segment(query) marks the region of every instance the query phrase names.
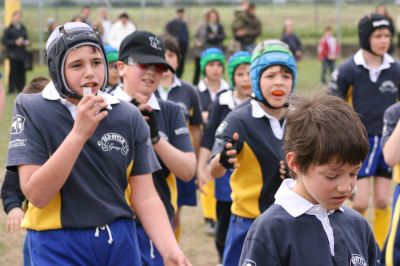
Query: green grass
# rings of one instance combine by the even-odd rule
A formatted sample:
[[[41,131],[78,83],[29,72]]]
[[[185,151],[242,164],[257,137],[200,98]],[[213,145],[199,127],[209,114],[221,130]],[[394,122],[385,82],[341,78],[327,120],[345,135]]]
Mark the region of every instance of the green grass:
[[[316,5],[306,4],[290,4],[288,5],[258,5],[256,13],[262,22],[263,27],[261,39],[272,38],[280,38],[282,30],[283,21],[289,18],[293,19],[296,31],[304,43],[309,44],[317,44],[320,36],[323,30],[326,25],[338,26],[337,19],[339,17],[340,25],[340,31],[343,43],[357,43],[356,25],[359,19],[364,15],[373,11],[374,5],[370,4],[348,4],[342,5],[338,11],[335,4],[320,4]],[[29,36],[33,41],[33,48],[39,48],[39,31],[46,28],[47,18],[51,17],[55,18],[58,23],[63,23],[70,20],[74,15],[79,14],[80,7],[45,7],[40,13],[37,7],[24,7],[24,19],[25,23],[28,27]],[[148,30],[157,34],[163,32],[164,26],[168,20],[174,17],[175,7],[146,7],[142,13],[141,7],[126,7],[125,10],[130,14],[131,18],[138,28]],[[191,36],[194,36],[197,26],[202,22],[204,13],[210,7],[206,6],[192,6],[186,8],[186,16],[188,23]],[[215,6],[220,13],[221,21],[225,28],[227,35],[226,45],[232,38],[230,27],[233,17],[233,12],[237,5]],[[391,14],[400,14],[400,7],[392,4],[387,6]],[[115,19],[122,8],[117,7],[110,10],[110,18]],[[98,20],[97,10],[94,6],[92,9],[92,21]]]

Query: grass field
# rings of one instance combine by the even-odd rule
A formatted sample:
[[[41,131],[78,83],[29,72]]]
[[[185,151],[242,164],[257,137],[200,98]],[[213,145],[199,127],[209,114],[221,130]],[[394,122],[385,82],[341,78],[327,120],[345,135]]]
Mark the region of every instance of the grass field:
[[[319,4],[315,5],[305,4],[292,4],[288,5],[258,5],[256,13],[262,22],[263,28],[261,39],[272,38],[279,38],[281,34],[284,20],[290,18],[294,20],[295,30],[305,44],[317,44],[320,36],[325,26],[329,24],[337,28],[340,24],[340,34],[343,43],[357,43],[356,26],[360,17],[373,11],[375,5],[367,4],[343,4],[338,8],[333,4]],[[44,7],[41,12],[37,7],[30,6],[24,8],[24,21],[28,28],[29,35],[33,42],[33,48],[39,48],[39,35],[40,29],[45,30],[48,17],[55,18],[58,23],[62,23],[70,20],[75,15],[79,14],[80,7]],[[130,14],[131,18],[139,29],[146,29],[158,34],[163,32],[164,26],[168,20],[174,17],[175,11],[175,7],[146,7],[143,11],[138,7],[126,7],[125,10]],[[194,36],[197,26],[202,22],[204,12],[210,7],[204,6],[192,6],[186,8],[186,16],[188,23],[191,36]],[[231,5],[214,7],[220,12],[221,21],[225,28],[227,36],[227,45],[232,36],[230,27],[233,17],[233,12],[237,5]],[[115,19],[123,8],[115,7],[109,11],[111,19]],[[399,14],[400,10],[399,6],[389,4],[388,9],[392,15]],[[97,20],[97,8],[93,7],[91,17],[93,21]]]

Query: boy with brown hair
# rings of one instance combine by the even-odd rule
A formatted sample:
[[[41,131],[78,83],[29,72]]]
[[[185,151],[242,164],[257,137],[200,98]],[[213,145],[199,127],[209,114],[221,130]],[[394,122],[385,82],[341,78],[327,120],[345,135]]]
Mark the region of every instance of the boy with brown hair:
[[[200,99],[195,87],[191,84],[180,79],[175,73],[170,70],[163,72],[162,77],[157,89],[154,93],[157,98],[174,102],[179,106],[185,118],[189,131],[191,140],[195,153],[198,154],[201,140],[203,123]],[[176,180],[177,192],[177,209],[175,210],[174,221],[174,230],[176,238],[179,242],[181,232],[180,211],[182,206],[197,206],[196,189],[196,178],[193,178],[189,181],[184,181],[179,179]],[[159,37],[165,43],[165,59],[172,68],[178,69],[180,58],[180,50],[178,42],[174,37],[168,34],[164,34]]]
[[[368,140],[366,131],[360,119],[354,110],[343,101],[333,96],[324,95],[308,99],[297,99],[287,112],[287,121],[284,142],[285,155],[291,174],[297,180],[285,179],[275,195],[275,203],[254,222],[247,235],[242,252],[240,265],[255,265],[268,261],[268,265],[350,265],[379,265],[379,250],[370,227],[367,222],[358,212],[343,206],[344,201],[355,191],[357,175],[362,163],[368,152]]]

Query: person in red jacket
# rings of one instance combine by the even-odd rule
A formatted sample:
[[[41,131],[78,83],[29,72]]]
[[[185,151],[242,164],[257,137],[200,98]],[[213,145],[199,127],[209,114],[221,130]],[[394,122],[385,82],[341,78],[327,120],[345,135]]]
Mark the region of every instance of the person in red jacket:
[[[322,63],[322,67],[321,80],[322,84],[326,84],[326,73],[329,67],[329,76],[335,68],[336,62],[337,57],[339,56],[340,48],[339,42],[337,40],[333,35],[333,31],[331,26],[326,26],[323,34],[320,40],[318,48],[318,56]]]

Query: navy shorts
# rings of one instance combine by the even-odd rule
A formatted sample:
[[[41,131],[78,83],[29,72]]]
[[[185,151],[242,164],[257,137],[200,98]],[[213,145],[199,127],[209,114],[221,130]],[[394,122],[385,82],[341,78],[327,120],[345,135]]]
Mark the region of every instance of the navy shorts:
[[[381,136],[376,136],[378,135],[373,136],[369,135],[369,151],[367,157],[363,163],[358,175],[359,179],[365,178],[373,176],[378,176],[385,177],[391,179],[392,175],[392,171],[390,167],[385,163],[382,151],[381,142]]]
[[[196,206],[197,204],[196,191],[196,182],[195,184],[196,177],[193,177],[191,181],[187,182],[177,179],[178,203],[178,207],[185,206]]]
[[[28,242],[32,265],[50,266],[89,265],[123,265],[121,266],[141,265],[140,254],[136,233],[136,227],[133,219],[119,219],[110,224],[96,228],[84,229],[64,229],[40,231],[28,230]]]

